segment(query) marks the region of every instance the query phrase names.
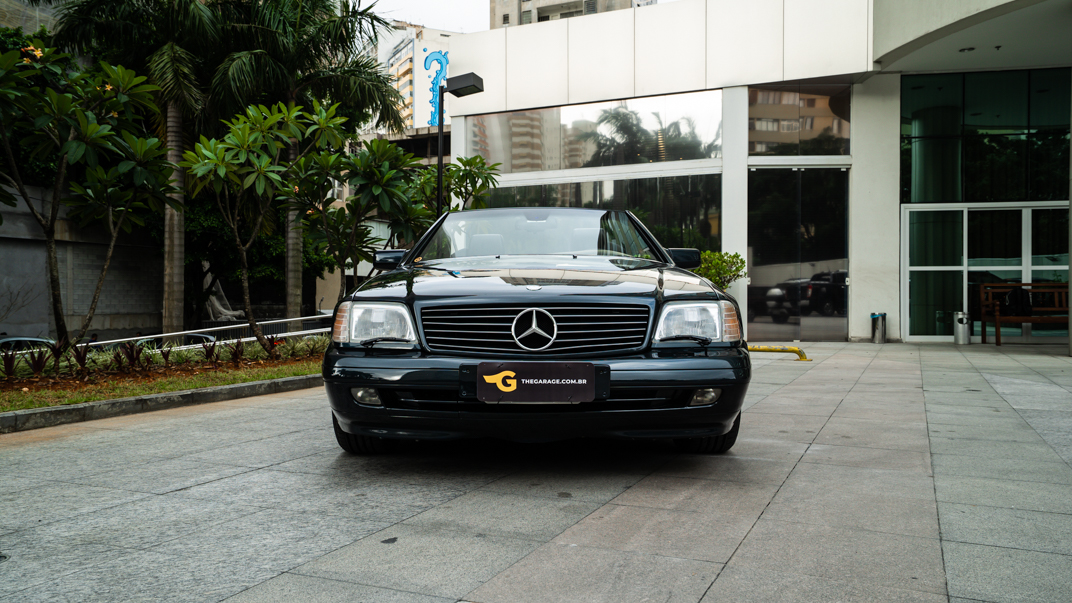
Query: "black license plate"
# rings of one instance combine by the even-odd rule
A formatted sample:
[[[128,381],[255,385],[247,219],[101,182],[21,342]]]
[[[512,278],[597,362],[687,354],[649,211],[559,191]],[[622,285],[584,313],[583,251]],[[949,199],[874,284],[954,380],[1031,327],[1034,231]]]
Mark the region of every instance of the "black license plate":
[[[575,362],[484,362],[477,366],[477,396],[480,401],[496,404],[553,403],[567,404],[593,401],[595,397],[595,372],[593,363]]]

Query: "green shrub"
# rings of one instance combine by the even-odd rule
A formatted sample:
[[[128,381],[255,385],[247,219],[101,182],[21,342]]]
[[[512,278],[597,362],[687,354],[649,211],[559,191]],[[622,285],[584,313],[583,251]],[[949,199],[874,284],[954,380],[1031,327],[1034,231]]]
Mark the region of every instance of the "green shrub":
[[[694,273],[709,280],[718,287],[724,290],[732,283],[747,276],[745,259],[739,254],[735,253],[731,254],[723,252],[704,251],[701,255],[701,266],[693,270]]]

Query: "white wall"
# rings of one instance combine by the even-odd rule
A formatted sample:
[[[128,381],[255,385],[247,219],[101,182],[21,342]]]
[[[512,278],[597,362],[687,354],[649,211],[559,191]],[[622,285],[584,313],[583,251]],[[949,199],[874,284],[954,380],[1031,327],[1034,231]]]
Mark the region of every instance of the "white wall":
[[[508,28],[506,32],[506,110],[515,110],[538,107],[565,105],[569,103],[568,88],[568,19]],[[460,70],[455,73],[466,73]]]
[[[899,187],[900,163],[900,74],[875,75],[863,83],[853,85],[851,145],[853,161],[850,173],[849,240],[849,339],[870,339],[870,313],[884,311],[887,315],[887,339],[902,340],[900,317],[900,210]]]
[[[654,5],[633,9],[636,16],[634,32],[622,31],[622,35],[635,34],[636,61],[635,80],[636,96],[642,96],[699,90],[706,88],[706,0],[681,0],[667,5]]]
[[[750,83],[783,81],[783,0],[708,0],[706,14],[708,38],[707,43],[707,88],[713,88]],[[757,32],[755,27],[743,26],[745,24],[765,24],[763,32]]]
[[[868,57],[868,2],[861,0],[784,0],[784,80],[793,80],[867,71],[872,67]]]
[[[606,98],[627,98],[635,96],[634,80],[635,56],[634,35],[621,35],[621,32],[632,32],[634,28],[634,10],[618,10],[565,21],[568,25],[568,95],[570,104],[590,102]]]
[[[454,116],[469,115],[773,82],[784,80],[861,73],[871,70],[869,0],[681,0],[669,3],[451,37],[451,74],[475,72],[484,79],[485,92],[447,103],[447,111]]]

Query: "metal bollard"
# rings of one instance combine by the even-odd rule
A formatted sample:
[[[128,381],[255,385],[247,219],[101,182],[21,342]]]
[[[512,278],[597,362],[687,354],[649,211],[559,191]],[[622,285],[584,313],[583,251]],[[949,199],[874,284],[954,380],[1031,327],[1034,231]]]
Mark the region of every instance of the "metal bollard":
[[[872,343],[881,344],[886,344],[886,313],[871,313],[872,325]]]
[[[957,345],[966,345],[970,344],[970,320],[967,312],[954,312],[953,317],[954,343]]]

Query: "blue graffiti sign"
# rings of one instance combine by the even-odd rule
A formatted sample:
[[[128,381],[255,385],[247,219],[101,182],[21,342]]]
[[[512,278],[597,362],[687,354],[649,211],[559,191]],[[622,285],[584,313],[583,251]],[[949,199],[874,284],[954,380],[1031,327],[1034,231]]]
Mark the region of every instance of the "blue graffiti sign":
[[[438,90],[446,78],[447,68],[449,61],[447,56],[448,52],[434,51],[425,56],[424,66],[425,70],[429,70],[433,62],[438,63],[438,67],[434,75],[428,75],[432,80],[432,85],[430,89],[432,93],[430,104],[432,108],[430,119],[428,121],[428,125],[433,126],[438,126],[439,98]],[[427,53],[427,48],[422,49]]]

